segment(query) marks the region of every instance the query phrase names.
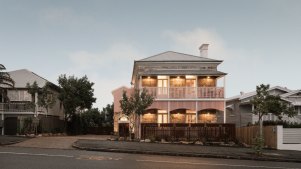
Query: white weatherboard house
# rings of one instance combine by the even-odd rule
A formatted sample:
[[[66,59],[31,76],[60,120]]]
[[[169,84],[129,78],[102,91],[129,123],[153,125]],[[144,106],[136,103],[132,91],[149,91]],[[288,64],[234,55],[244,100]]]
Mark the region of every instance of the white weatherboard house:
[[[226,105],[227,123],[235,123],[236,127],[240,127],[245,126],[249,123],[253,124],[258,121],[258,116],[251,113],[254,107],[250,102],[251,99],[256,95],[256,91],[255,91],[247,93],[241,92],[240,95],[228,98],[226,101]],[[278,95],[282,98],[281,99],[290,103],[295,107],[295,109],[298,113],[299,114],[292,118],[286,117],[288,116],[283,116],[282,120],[293,122],[301,123],[301,90],[291,90],[285,87],[276,86],[269,89],[269,93],[273,95]],[[278,120],[278,118],[272,114],[268,114],[263,117],[263,120],[267,120],[274,121]]]
[[[33,84],[36,80],[39,88],[41,88],[49,81],[34,73],[26,69],[17,70],[8,72],[11,78],[14,80],[15,84],[14,88],[9,87],[5,88],[4,93],[0,93],[0,111],[2,127],[2,134],[9,135],[14,135],[20,132],[22,128],[24,121],[25,117],[38,117],[40,120],[40,124],[44,132],[51,132],[59,127],[58,124],[62,124],[61,122],[64,117],[64,114],[62,105],[56,96],[57,96],[59,92],[59,88],[55,84],[51,83],[51,90],[54,95],[54,98],[56,98],[56,101],[53,107],[47,112],[45,108],[39,107],[37,106],[36,110],[27,103],[32,102],[32,96],[28,92],[26,87],[27,83]],[[37,94],[33,97],[37,98]]]

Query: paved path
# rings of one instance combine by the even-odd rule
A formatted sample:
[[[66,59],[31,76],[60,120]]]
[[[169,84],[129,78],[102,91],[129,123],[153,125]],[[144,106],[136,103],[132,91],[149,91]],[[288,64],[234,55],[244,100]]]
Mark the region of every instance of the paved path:
[[[105,140],[111,137],[112,136],[106,135],[83,135],[81,136],[56,136],[42,137],[38,137],[30,139],[27,140],[10,146],[19,147],[27,147],[46,148],[65,149],[73,149],[71,145],[79,139],[96,140]]]
[[[92,140],[88,140],[80,139],[75,143],[75,147],[82,149],[98,151],[117,152],[147,154],[167,155],[178,156],[186,156],[205,157],[222,158],[239,159],[258,160],[281,161],[301,162],[301,152],[299,151],[268,150],[263,150],[264,156],[259,157],[254,154],[254,150],[249,148],[231,147],[208,146],[192,145],[182,145],[170,144],[150,143],[129,142],[121,141],[108,141]]]

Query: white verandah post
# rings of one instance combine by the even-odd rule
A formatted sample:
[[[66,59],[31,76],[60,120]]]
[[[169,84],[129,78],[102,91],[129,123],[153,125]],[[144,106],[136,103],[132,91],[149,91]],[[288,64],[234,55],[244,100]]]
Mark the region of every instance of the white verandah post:
[[[224,123],[226,123],[226,76],[224,76]]]

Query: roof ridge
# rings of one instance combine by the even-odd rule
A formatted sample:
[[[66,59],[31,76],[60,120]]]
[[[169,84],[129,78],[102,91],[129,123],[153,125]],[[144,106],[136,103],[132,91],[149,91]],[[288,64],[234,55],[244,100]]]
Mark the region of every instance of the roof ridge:
[[[163,54],[164,53],[171,52],[173,51],[164,51],[166,52],[162,52],[158,54],[147,57],[139,60],[137,61],[142,61],[156,56]]]
[[[237,95],[227,98],[227,100],[240,99],[242,99],[250,97],[254,95],[256,95],[256,90],[254,91],[244,93],[241,95]],[[270,91],[274,89],[278,89],[280,90],[288,92],[280,95],[280,96],[293,92],[293,90],[291,90],[285,87],[278,86],[274,86],[268,89],[268,91]],[[301,89],[300,90],[301,92]]]
[[[194,57],[199,58],[211,60],[219,61],[221,60],[218,60],[210,58],[198,56],[190,54],[188,54],[180,52],[170,51],[171,52],[172,52],[185,55]]]
[[[166,52],[162,52],[158,54],[147,57],[143,59],[137,60],[140,61],[147,61],[151,58],[153,58],[163,54],[169,53],[173,53],[181,55],[185,55],[186,56],[195,58],[199,59],[203,59],[205,61],[213,61],[222,62],[222,60],[218,60],[210,58],[203,57],[190,54],[180,53],[182,52],[168,51],[164,51]]]
[[[279,96],[284,97],[285,97],[293,95],[297,93],[301,92],[301,89],[297,89],[299,90],[292,90],[291,92],[285,93]]]

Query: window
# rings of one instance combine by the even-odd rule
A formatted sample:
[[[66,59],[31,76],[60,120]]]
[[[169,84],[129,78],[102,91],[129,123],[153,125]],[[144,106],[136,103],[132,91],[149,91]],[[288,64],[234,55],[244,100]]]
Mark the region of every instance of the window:
[[[185,87],[185,77],[183,76],[174,76],[170,78],[170,86],[173,87]]]
[[[199,77],[198,82],[199,87],[215,87],[216,85],[216,77],[212,77],[209,76],[205,77]]]
[[[156,77],[150,76],[146,76],[148,77],[142,77],[142,86],[145,87],[156,87],[157,85],[157,81]]]
[[[31,94],[30,94],[25,90],[8,90],[7,95],[11,102],[12,101],[31,101],[32,99]]]

